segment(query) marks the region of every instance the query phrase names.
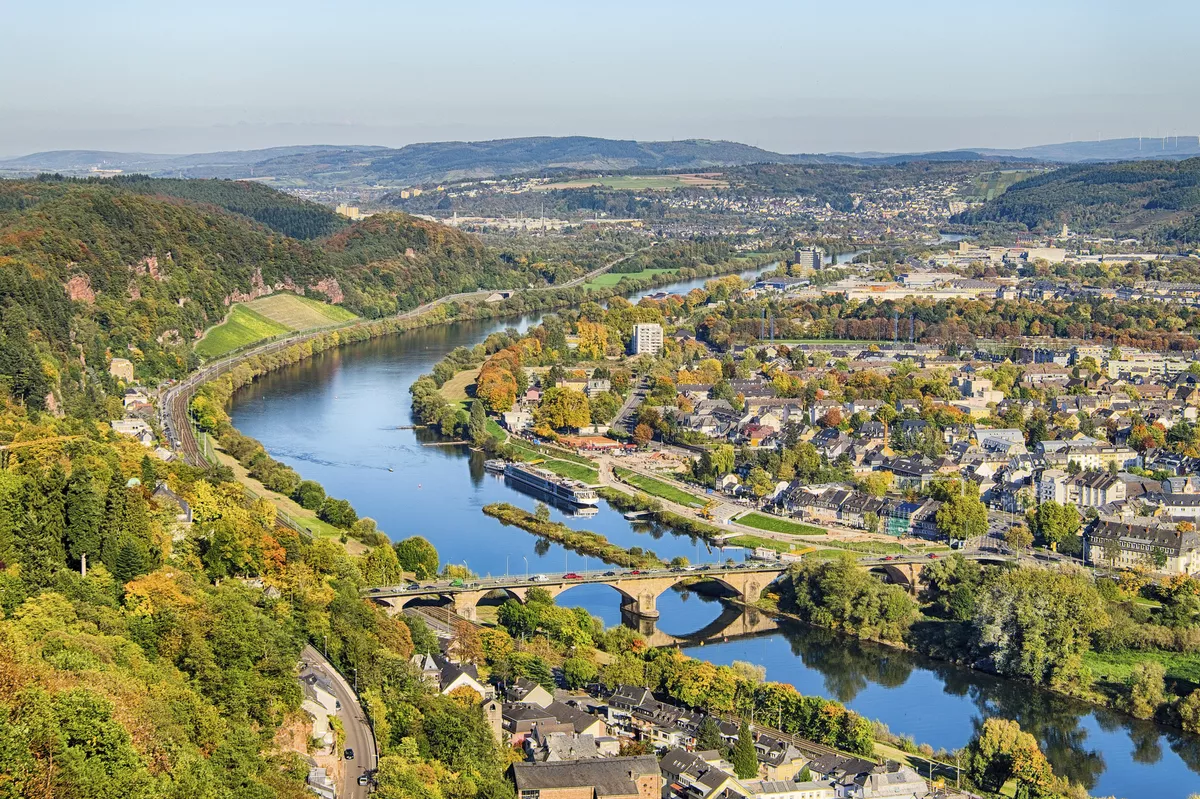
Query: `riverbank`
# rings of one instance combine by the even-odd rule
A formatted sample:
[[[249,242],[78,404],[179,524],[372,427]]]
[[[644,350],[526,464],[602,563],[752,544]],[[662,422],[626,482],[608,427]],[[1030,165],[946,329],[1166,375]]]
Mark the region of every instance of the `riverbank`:
[[[624,549],[607,541],[604,536],[590,531],[574,530],[563,524],[551,521],[506,503],[494,503],[482,507],[483,513],[499,520],[502,524],[515,526],[546,540],[555,542],[579,554],[597,558],[608,564],[628,568],[660,568],[666,564],[652,551],[644,550],[639,553]]]

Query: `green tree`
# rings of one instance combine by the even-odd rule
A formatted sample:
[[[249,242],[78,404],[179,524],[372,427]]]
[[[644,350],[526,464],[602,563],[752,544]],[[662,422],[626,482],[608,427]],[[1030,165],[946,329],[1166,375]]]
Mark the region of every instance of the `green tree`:
[[[71,559],[80,563],[81,572],[85,572],[87,560],[98,561],[101,548],[101,526],[104,515],[104,500],[96,490],[92,473],[81,463],[73,469],[67,484],[66,511],[67,539],[67,552]]]
[[[336,527],[343,529],[349,529],[357,520],[357,515],[348,500],[327,497],[318,511],[318,518]]]
[[[1120,705],[1126,712],[1138,718],[1153,718],[1166,702],[1165,667],[1157,661],[1144,661],[1133,666],[1125,684],[1126,693],[1121,699]]]
[[[1046,758],[1039,748],[1036,739],[1030,734],[1021,730],[1017,722],[998,718],[988,718],[966,747],[964,769],[974,782],[985,790],[996,794],[1010,780],[1014,780],[1031,797],[1052,797],[1059,785]]]
[[[1081,657],[1089,650],[1091,635],[1109,625],[1105,604],[1089,577],[1078,570],[1050,571],[1039,569],[1017,569],[1002,574],[980,595],[974,621],[977,655],[991,658],[1000,674],[1027,677],[1036,683],[1057,685],[1082,680],[1086,674]]]
[[[726,746],[718,724],[712,715],[706,714],[698,729],[696,739],[696,750],[701,751],[723,751]]]
[[[319,483],[309,480],[304,480],[299,485],[294,492],[293,497],[303,508],[310,510],[319,510],[324,502],[326,497],[325,491]]]
[[[420,580],[433,578],[437,575],[439,567],[439,556],[437,550],[428,540],[421,536],[412,536],[395,544],[394,549],[401,567],[407,572],[411,572]]]
[[[1033,535],[1025,525],[1018,524],[1011,527],[1005,532],[1004,539],[1008,546],[1019,552],[1029,548],[1033,543]]]
[[[553,429],[579,428],[589,425],[591,417],[589,402],[583,393],[572,389],[561,387],[554,387],[545,391],[535,412],[535,419],[538,424],[543,424]]]
[[[954,493],[939,508],[936,515],[936,523],[940,532],[952,539],[963,539],[984,534],[987,529],[987,510],[978,497],[968,494]]]
[[[471,440],[474,444],[479,445],[483,443],[488,437],[486,412],[482,401],[475,399],[470,403],[470,413],[468,425],[468,433]]]
[[[595,663],[588,659],[580,657],[570,657],[563,662],[563,675],[568,688],[575,689],[580,689],[596,681],[598,677],[598,669]]]
[[[743,719],[739,728],[737,740],[734,745],[731,757],[731,762],[734,767],[735,775],[740,779],[751,779],[758,775],[758,761],[751,730],[748,723]]]
[[[33,586],[44,586],[49,584],[54,576],[65,564],[66,555],[63,544],[66,534],[65,502],[66,476],[61,466],[56,463],[46,472],[25,484],[25,495],[21,504],[26,508],[18,534],[18,551],[22,566],[22,576],[26,583]]]

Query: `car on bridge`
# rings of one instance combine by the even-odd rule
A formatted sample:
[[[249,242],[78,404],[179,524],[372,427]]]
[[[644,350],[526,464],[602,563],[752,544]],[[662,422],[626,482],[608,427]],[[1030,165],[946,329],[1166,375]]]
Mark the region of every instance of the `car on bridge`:
[[[585,579],[580,575],[574,572],[570,572],[563,575],[563,579],[570,580],[576,580]]]

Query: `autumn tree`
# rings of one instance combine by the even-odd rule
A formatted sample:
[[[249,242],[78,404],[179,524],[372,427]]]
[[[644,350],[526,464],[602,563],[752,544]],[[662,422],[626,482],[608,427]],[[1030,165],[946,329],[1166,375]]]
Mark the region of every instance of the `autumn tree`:
[[[537,423],[554,429],[579,428],[589,425],[591,416],[588,399],[582,392],[564,387],[553,387],[545,391],[534,415]]]

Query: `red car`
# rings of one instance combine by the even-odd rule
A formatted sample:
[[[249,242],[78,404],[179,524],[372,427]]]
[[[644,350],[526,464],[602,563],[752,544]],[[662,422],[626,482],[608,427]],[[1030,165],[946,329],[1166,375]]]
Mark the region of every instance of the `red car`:
[[[573,572],[563,574],[563,579],[572,580],[583,579],[581,575]]]
[[[630,575],[639,575],[643,574],[643,572],[635,569],[629,572]]]
[[[928,556],[929,559],[939,559],[939,555],[935,553],[930,553]]]

